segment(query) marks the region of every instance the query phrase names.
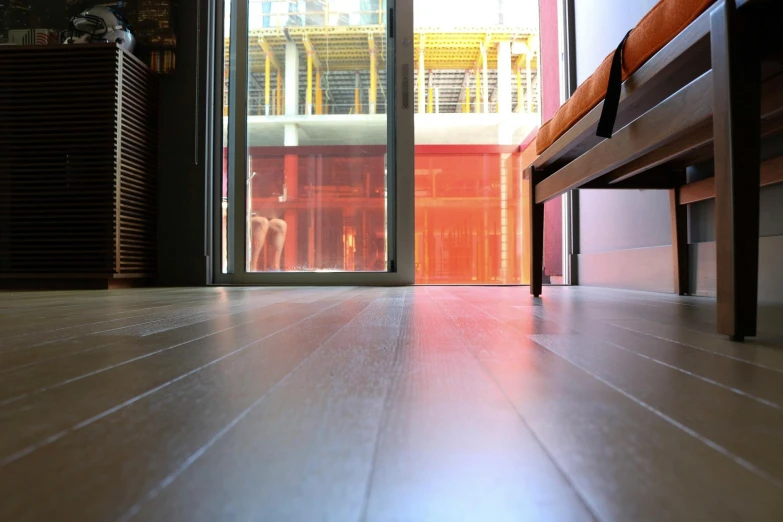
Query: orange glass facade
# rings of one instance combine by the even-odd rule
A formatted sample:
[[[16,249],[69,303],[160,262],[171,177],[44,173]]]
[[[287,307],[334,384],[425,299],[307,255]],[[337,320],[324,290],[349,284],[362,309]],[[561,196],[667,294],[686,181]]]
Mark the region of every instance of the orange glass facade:
[[[385,146],[333,146],[328,147],[251,147],[249,171],[254,174],[250,182],[250,195],[249,206],[251,214],[272,219],[281,219],[288,225],[281,269],[287,271],[333,270],[338,271],[386,271],[386,253]],[[261,255],[262,263],[257,269],[263,272],[267,266],[267,256]]]
[[[417,284],[520,284],[526,282],[522,237],[523,223],[522,194],[523,188],[520,155],[517,147],[477,146],[416,146],[415,165],[416,247],[415,254]]]
[[[284,220],[288,228],[281,265],[283,271],[317,270],[369,271],[386,269],[386,247],[385,146],[332,146],[328,147],[250,147],[248,170],[251,174],[248,204],[252,215]],[[523,284],[527,282],[523,251],[523,188],[519,147],[478,146],[416,146],[415,191],[416,284]],[[268,269],[268,254],[262,251],[259,271]]]

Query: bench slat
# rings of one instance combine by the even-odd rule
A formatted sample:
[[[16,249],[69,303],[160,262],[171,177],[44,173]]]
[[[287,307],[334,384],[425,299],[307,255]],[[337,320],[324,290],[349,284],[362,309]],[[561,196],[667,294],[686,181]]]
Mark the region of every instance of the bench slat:
[[[686,205],[715,198],[715,178],[711,177],[684,185],[681,189],[680,205]],[[783,182],[783,155],[766,161],[761,163],[760,178],[760,187],[765,187]]]
[[[580,186],[648,153],[653,150],[677,139],[694,128],[702,124],[710,118],[712,113],[712,73],[710,70],[644,115],[617,132],[613,138],[602,142],[578,158],[551,175],[536,186],[536,203],[542,203]]]
[[[712,143],[713,139],[713,128],[711,118],[710,122],[698,128],[682,138],[653,151],[613,171],[602,179],[609,185],[615,184],[647,170],[687,155],[693,151]],[[779,131],[783,114],[783,74],[766,81],[762,86],[762,137]]]
[[[715,5],[694,21],[623,83],[617,120],[616,128],[623,127],[652,108],[679,88],[687,84],[704,72],[710,69],[710,45],[709,41],[710,21],[709,17]],[[533,164],[534,168],[541,169],[572,160],[600,143],[603,139],[595,136],[597,126],[603,107],[602,101],[537,157]]]
[[[713,138],[711,118],[708,123],[700,126],[695,130],[687,134],[680,139],[659,148],[617,169],[606,176],[606,182],[610,185],[623,181],[649,169],[663,164],[679,157],[712,142]]]

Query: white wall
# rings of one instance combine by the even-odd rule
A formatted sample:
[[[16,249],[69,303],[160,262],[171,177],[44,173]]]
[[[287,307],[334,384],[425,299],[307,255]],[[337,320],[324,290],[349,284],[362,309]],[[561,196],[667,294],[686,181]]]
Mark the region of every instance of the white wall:
[[[582,190],[579,194],[579,284],[641,289],[665,292],[672,292],[671,263],[671,243],[668,194],[664,191]],[[578,83],[584,81],[609,53],[613,51],[626,33],[656,4],[657,0],[574,0],[577,73]],[[783,255],[783,185],[761,189],[761,226],[760,299],[783,303],[783,283],[778,266]],[[690,206],[689,213],[691,264],[691,278],[696,294],[715,295],[714,218],[714,201],[707,201]],[[783,154],[783,139],[770,139],[762,146],[762,158],[770,158]],[[711,165],[689,168],[689,181],[711,175]]]
[[[580,194],[580,252],[582,254],[671,245],[668,194],[663,191],[636,191],[582,190]],[[580,83],[590,76],[606,56],[614,50],[627,32],[656,4],[658,0],[574,0],[577,71],[577,79]],[[591,284],[589,280],[582,279],[582,284]]]
[[[657,190],[582,190],[579,194],[580,215],[579,220],[580,253],[584,254],[602,252],[671,245],[671,234],[669,218],[669,191]]]
[[[574,0],[575,6],[575,21],[577,60],[577,82],[581,84],[597,67],[606,56],[616,48],[628,30],[635,26],[648,11],[656,4],[658,0]]]

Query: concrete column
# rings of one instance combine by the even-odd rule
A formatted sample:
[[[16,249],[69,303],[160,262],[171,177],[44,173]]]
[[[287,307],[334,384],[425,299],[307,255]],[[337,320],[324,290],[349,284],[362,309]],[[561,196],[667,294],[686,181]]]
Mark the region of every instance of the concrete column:
[[[475,73],[476,82],[475,97],[475,107],[474,112],[478,114],[482,112],[481,101],[481,91],[482,93],[481,79],[482,77],[481,70],[477,65]]]
[[[283,252],[285,269],[291,270],[298,265],[298,251],[297,247],[299,230],[298,221],[298,210],[289,207],[284,212],[283,218],[287,226],[286,245]],[[281,202],[289,202],[298,199],[298,156],[293,149],[291,154],[286,154],[284,158],[284,184]],[[284,145],[288,147],[295,147],[299,146],[298,125],[288,122],[285,126]]]
[[[323,93],[321,79],[321,72],[319,68],[316,73],[315,98],[316,96],[315,107],[315,111],[317,115],[323,115]]]
[[[284,146],[290,146],[294,147],[299,145],[298,125],[294,123],[286,123],[284,130]]]
[[[307,51],[307,68],[306,91],[306,114],[309,116],[313,114],[314,105],[313,104],[313,71],[314,53]]]
[[[482,90],[483,108],[483,112],[488,115],[489,111],[489,89],[488,70],[487,49],[481,44],[482,61],[483,75],[482,79],[483,83]]]
[[[282,115],[283,111],[283,102],[282,79],[282,75],[278,69],[276,80],[276,106],[275,115]]]
[[[540,74],[540,65],[537,71],[536,70],[534,83],[535,91],[534,89],[535,96],[535,100],[538,112],[541,112],[542,108],[541,99],[541,86],[540,82],[541,78],[539,72]],[[540,57],[538,58],[538,63],[541,64]]]
[[[295,116],[299,114],[299,50],[296,43],[287,42],[285,56],[285,116]]]
[[[264,79],[265,83],[265,108],[264,113],[267,117],[271,115],[271,54],[266,52],[265,63],[265,75]]]
[[[295,43],[287,42],[285,57],[285,116],[299,116],[299,50]],[[294,154],[286,154],[284,161],[284,192],[283,201],[295,200],[298,196],[298,156]],[[295,245],[297,240],[296,236],[298,231],[297,214],[295,210],[287,210],[284,215],[284,219],[288,226],[287,244]],[[284,146],[289,147],[297,147],[299,143],[298,126],[292,123],[285,124],[284,133]],[[285,264],[287,268],[295,266],[296,262],[295,258],[297,250],[293,248],[285,248]]]
[[[360,72],[359,74],[358,70],[355,74],[355,90],[354,113],[357,114],[362,114],[362,105],[361,94],[362,88]]]
[[[526,88],[527,92],[526,99],[526,112],[532,113],[533,93],[532,83],[531,64],[532,58],[529,51],[526,55],[526,66],[525,70],[526,74]]]
[[[377,65],[376,52],[374,46],[374,39],[370,51],[370,82],[368,114],[376,114],[377,108],[377,88],[378,80]]]
[[[512,109],[512,83],[511,42],[507,41],[498,43],[498,76],[497,95],[498,111],[502,116],[511,113]]]
[[[513,135],[513,131],[515,127],[511,121],[509,121],[507,116],[501,116],[500,120],[497,127],[498,135],[498,145],[514,145]]]
[[[418,114],[424,114],[426,109],[425,90],[425,84],[426,78],[424,58],[425,54],[422,46],[422,50],[420,52],[419,62],[418,85]]]
[[[433,88],[434,75],[431,69],[428,76],[428,86],[427,109],[427,113],[434,113],[434,86]]]

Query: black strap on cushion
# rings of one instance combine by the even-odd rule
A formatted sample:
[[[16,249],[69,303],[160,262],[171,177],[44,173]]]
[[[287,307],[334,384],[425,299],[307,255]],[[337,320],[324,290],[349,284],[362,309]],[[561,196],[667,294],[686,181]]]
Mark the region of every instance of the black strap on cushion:
[[[631,32],[630,30],[625,36],[615,51],[611,65],[607,89],[607,93],[605,98],[601,116],[598,125],[596,135],[603,138],[611,138],[612,136],[618,110],[620,98],[622,81],[622,66],[624,47],[627,40]]]

